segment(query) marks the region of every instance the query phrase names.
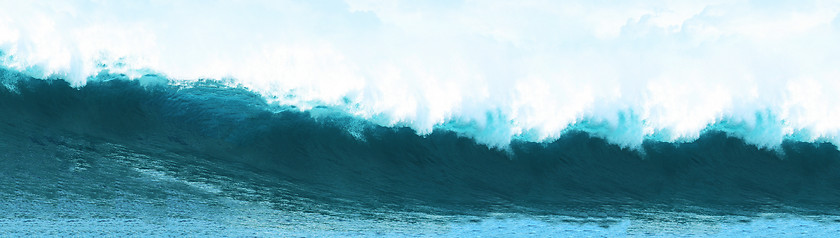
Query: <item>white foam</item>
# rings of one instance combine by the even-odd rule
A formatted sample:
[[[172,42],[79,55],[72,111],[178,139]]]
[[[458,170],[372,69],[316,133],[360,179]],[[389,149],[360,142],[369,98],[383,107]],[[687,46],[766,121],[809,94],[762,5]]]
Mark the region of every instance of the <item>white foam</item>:
[[[294,105],[306,110],[317,105],[330,105],[383,125],[411,127],[423,135],[437,128],[456,131],[492,146],[505,146],[513,139],[551,141],[570,129],[583,130],[623,146],[636,147],[646,140],[691,141],[707,130],[721,130],[762,147],[777,147],[784,139],[840,142],[840,77],[840,1],[634,1],[630,3],[603,3],[588,1],[481,1],[437,2],[348,0],[323,2],[297,1],[246,1],[242,2],[168,1],[107,2],[93,1],[0,1],[0,50],[4,51],[3,65],[39,77],[63,77],[76,86],[84,85],[89,77],[103,71],[139,76],[148,71],[160,72],[176,80],[195,80],[201,78],[229,78],[277,103]]]

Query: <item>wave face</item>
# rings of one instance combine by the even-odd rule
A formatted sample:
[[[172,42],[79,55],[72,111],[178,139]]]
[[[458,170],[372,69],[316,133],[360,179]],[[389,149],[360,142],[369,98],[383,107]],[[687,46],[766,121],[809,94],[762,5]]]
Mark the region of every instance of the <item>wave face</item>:
[[[739,220],[761,219],[764,214],[788,214],[834,216],[840,194],[840,151],[830,143],[785,142],[776,150],[762,149],[720,132],[705,133],[693,142],[677,143],[647,141],[641,145],[642,151],[623,148],[584,132],[568,133],[551,143],[513,142],[507,150],[494,149],[447,130],[437,130],[422,137],[409,128],[385,127],[347,115],[337,108],[319,107],[303,112],[296,108],[272,105],[258,94],[210,80],[184,85],[172,85],[168,79],[149,74],[133,81],[121,75],[101,75],[83,87],[74,88],[65,81],[35,79],[14,71],[2,70],[2,79],[9,87],[0,89],[0,148],[3,152],[0,185],[1,209],[9,212],[0,217],[10,227],[20,227],[16,234],[27,234],[25,230],[38,226],[38,218],[63,224],[71,231],[90,226],[93,231],[107,230],[110,224],[133,224],[153,230],[166,226],[181,232],[214,232],[206,227],[233,226],[232,234],[276,234],[276,229],[313,231],[320,228],[301,226],[357,219],[374,223],[362,225],[331,224],[338,230],[370,229],[378,221],[393,225],[397,232],[444,234],[460,231],[451,227],[417,227],[421,224],[480,221],[492,214],[552,214],[581,222],[600,222],[605,227],[623,226],[618,220],[630,217],[667,221],[676,215],[650,213],[656,211],[697,214],[687,220],[701,224],[710,222],[728,224],[723,217],[740,216]],[[177,221],[155,223],[161,216],[184,221],[181,231]],[[634,229],[613,230],[595,227],[605,234],[620,234]],[[532,223],[504,223],[500,226],[531,227]],[[96,224],[95,219],[114,218],[117,213],[119,219]],[[21,219],[36,219],[31,223],[14,223]]]

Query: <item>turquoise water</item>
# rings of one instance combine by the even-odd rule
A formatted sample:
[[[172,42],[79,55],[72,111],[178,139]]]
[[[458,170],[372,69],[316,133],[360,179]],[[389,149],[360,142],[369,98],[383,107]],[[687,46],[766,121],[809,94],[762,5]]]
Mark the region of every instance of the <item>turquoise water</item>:
[[[332,116],[329,108],[316,108],[311,114],[269,105],[251,92],[208,82],[188,86],[148,85],[116,78],[76,89],[60,81],[32,79],[7,71],[2,77],[18,77],[15,85],[0,92],[0,194],[0,236],[402,236],[483,237],[535,236],[540,237],[693,236],[830,236],[839,232],[840,152],[832,144],[788,142],[778,151],[761,149],[720,133],[709,133],[692,143],[646,142],[643,152],[621,148],[583,133],[572,133],[551,143],[514,143],[509,150],[493,149],[453,133],[437,132],[422,137],[408,129],[380,127],[337,114]]]
[[[769,214],[762,218],[723,216],[708,216],[693,214],[661,214],[659,218],[636,219],[611,218],[600,221],[571,217],[549,216],[532,217],[519,215],[499,214],[492,217],[446,216],[437,216],[426,214],[410,214],[399,219],[417,219],[411,222],[383,219],[355,219],[339,216],[305,213],[290,213],[279,211],[259,211],[265,207],[249,206],[245,207],[230,207],[211,213],[194,213],[180,218],[172,217],[149,217],[49,218],[0,218],[0,233],[4,236],[66,236],[87,237],[120,236],[294,236],[321,237],[325,236],[382,237],[477,237],[628,237],[834,237],[840,230],[836,217],[788,217]]]
[[[766,1],[608,1],[560,0],[547,1],[257,0],[218,1],[196,0],[162,1],[158,0],[0,0],[0,237],[840,237],[840,46],[840,0]]]

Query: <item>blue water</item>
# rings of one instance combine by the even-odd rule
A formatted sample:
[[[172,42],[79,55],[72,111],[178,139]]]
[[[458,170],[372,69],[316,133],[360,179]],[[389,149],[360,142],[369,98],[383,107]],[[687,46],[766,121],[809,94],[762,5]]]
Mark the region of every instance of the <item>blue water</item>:
[[[127,1],[61,0],[0,1],[0,237],[204,236],[261,237],[403,237],[407,236],[474,237],[837,237],[840,229],[840,79],[840,1],[810,0],[784,1],[527,1],[284,0],[280,1],[133,0]]]
[[[74,88],[62,80],[34,79],[12,70],[3,70],[0,76],[7,86],[0,89],[0,211],[0,233],[4,236],[440,236],[449,237],[480,236],[502,237],[515,236],[830,236],[840,231],[840,152],[833,144],[786,141],[779,150],[763,149],[722,133],[708,132],[695,141],[683,143],[646,141],[641,150],[624,148],[583,132],[571,132],[551,143],[513,142],[509,148],[492,148],[444,129],[424,136],[408,128],[385,127],[361,120],[323,105],[303,112],[293,107],[271,104],[252,92],[208,80],[187,84],[170,84],[166,78],[151,74],[132,81],[120,75],[103,74],[83,87]]]

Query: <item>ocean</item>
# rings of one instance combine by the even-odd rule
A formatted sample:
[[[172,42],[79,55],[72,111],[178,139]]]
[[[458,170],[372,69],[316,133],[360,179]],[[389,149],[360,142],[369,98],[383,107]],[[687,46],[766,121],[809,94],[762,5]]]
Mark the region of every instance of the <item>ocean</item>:
[[[365,0],[279,1],[88,1],[0,1],[0,237],[628,237],[833,237],[840,233],[840,73],[840,2],[834,1],[517,1],[371,1]]]
[[[758,148],[722,133],[707,132],[695,141],[686,143],[646,142],[640,150],[625,149],[583,132],[569,133],[551,143],[515,142],[506,149],[495,149],[443,129],[424,136],[406,128],[383,127],[350,117],[320,116],[338,113],[325,106],[304,112],[289,107],[271,105],[254,93],[208,81],[174,87],[158,76],[148,75],[133,81],[119,75],[102,75],[82,88],[73,88],[64,81],[35,79],[4,69],[3,82],[15,82],[0,92],[2,119],[2,168],[0,233],[13,236],[54,235],[87,236],[158,235],[307,236],[501,236],[544,235],[571,236],[658,235],[781,235],[828,234],[840,231],[837,202],[840,197],[840,151],[830,143],[785,142],[779,151]]]

